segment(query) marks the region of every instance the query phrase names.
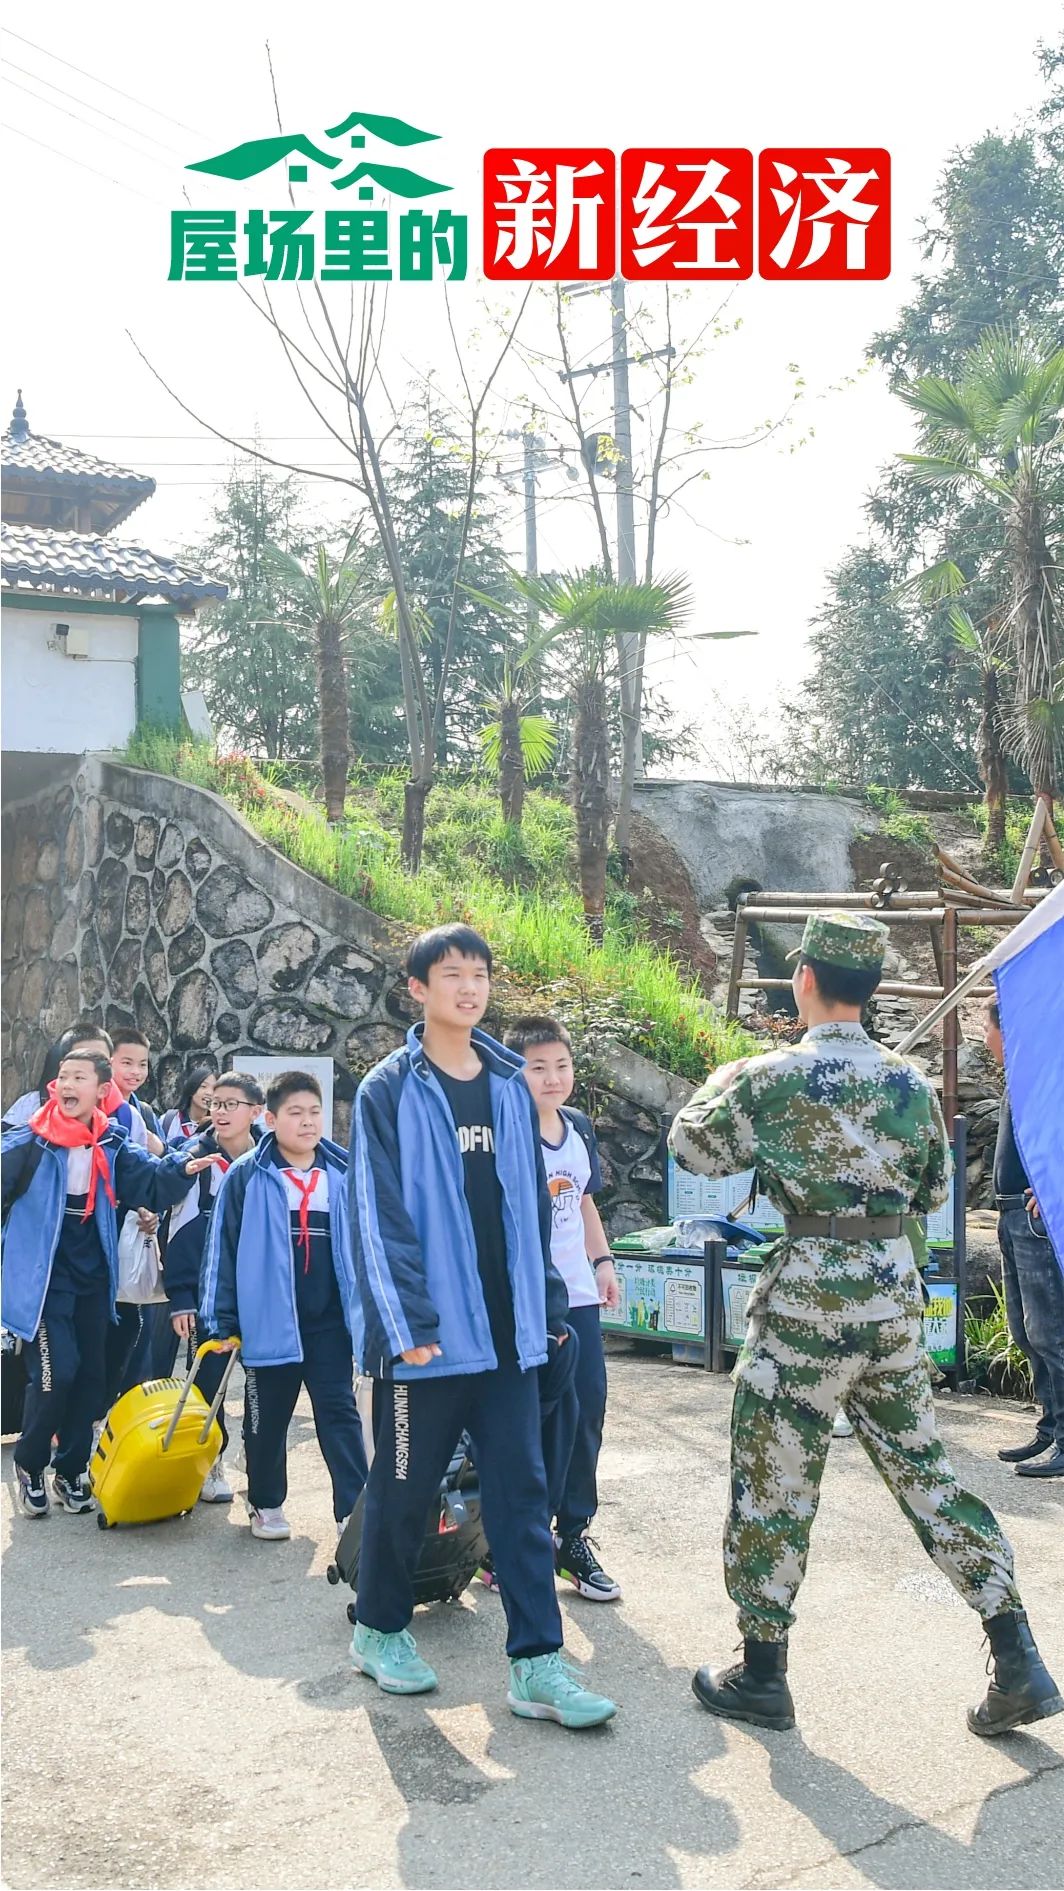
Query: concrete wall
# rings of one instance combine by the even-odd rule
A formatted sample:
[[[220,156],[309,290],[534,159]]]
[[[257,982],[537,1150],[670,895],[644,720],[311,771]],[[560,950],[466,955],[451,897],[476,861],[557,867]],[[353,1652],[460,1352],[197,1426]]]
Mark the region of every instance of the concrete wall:
[[[704,912],[722,907],[740,880],[776,890],[847,891],[855,885],[849,850],[854,837],[875,832],[876,821],[859,802],[847,798],[769,788],[734,787],[696,781],[638,783],[634,803],[638,812],[656,824],[683,859]]]
[[[95,614],[64,607],[64,600],[56,597],[53,611],[24,609],[4,603],[1,622],[3,669],[2,745],[4,750],[69,752],[124,747],[137,721],[137,665],[139,629],[137,616]],[[65,656],[54,627],[56,622],[69,623],[73,632],[88,637],[88,658]]]

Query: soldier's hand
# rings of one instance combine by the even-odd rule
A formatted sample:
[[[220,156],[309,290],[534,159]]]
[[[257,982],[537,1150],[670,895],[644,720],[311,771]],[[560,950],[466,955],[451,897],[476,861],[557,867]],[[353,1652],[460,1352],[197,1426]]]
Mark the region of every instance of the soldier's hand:
[[[729,1087],[743,1071],[750,1060],[749,1057],[743,1057],[717,1068],[711,1075],[715,1083],[722,1089]]]

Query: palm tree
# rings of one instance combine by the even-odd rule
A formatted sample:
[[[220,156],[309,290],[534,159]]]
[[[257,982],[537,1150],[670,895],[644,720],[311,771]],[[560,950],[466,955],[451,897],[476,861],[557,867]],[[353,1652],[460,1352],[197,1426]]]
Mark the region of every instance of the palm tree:
[[[593,570],[546,579],[516,578],[518,589],[547,623],[537,647],[560,646],[569,667],[573,713],[570,795],[576,825],[580,884],[585,920],[592,939],[600,942],[603,934],[610,818],[610,689],[614,679],[618,636],[642,637],[681,630],[689,617],[692,599],[686,578],[675,574],[650,582],[618,584]]]
[[[350,714],[346,653],[347,641],[363,614],[370,597],[360,533],[353,532],[339,561],[334,564],[325,545],[318,545],[308,569],[276,546],[271,550],[295,584],[297,622],[313,635],[316,658],[320,759],[327,822],[334,823],[343,820],[351,758]]]
[[[1064,403],[1064,348],[1047,353],[1003,327],[988,330],[970,353],[957,384],[929,375],[898,389],[904,401],[921,420],[921,453],[901,455],[922,482],[954,490],[977,489],[988,495],[1000,512],[1007,593],[999,618],[1013,645],[1016,701],[1005,725],[1006,741],[1028,774],[1034,792],[1052,809],[1064,747],[1064,664],[1059,533],[1064,484],[1061,450],[1061,408]]]
[[[979,771],[984,787],[987,824],[984,851],[988,861],[999,854],[1005,840],[1008,787],[1004,707],[1002,699],[1002,682],[1007,665],[1000,622],[992,618],[982,629],[978,629],[967,608],[954,604],[949,609],[948,616],[955,644],[973,659],[978,668],[980,685],[980,716],[976,739]]]
[[[541,651],[542,643],[538,638],[534,647],[529,643],[515,658],[506,658],[498,691],[484,700],[484,705],[493,718],[479,733],[486,763],[497,778],[504,820],[521,825],[526,782],[548,767],[558,740],[547,718],[528,710],[536,692],[526,690],[523,674]]]

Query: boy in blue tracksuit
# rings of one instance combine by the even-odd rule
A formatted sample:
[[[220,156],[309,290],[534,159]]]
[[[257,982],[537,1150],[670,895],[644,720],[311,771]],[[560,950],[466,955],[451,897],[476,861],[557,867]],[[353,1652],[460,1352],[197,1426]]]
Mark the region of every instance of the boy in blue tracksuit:
[[[353,1114],[350,1178],[364,1369],[374,1377],[375,1454],[367,1487],[352,1662],[388,1693],[420,1693],[436,1687],[436,1675],[418,1653],[408,1628],[413,1612],[412,1582],[430,1505],[462,1429],[470,1434],[480,1478],[483,1513],[508,1624],[509,1706],[523,1718],[550,1718],[572,1728],[600,1724],[616,1713],[613,1703],[582,1688],[563,1659],[541,1438],[538,1370],[567,1335],[565,1288],[550,1259],[550,1211],[535,1108],[522,1078],[523,1060],[475,1028],[488,1004],[492,958],[488,944],[467,926],[438,927],[415,942],[408,956],[409,991],[424,1008],[424,1021],[360,1085]]]
[[[180,1343],[192,1344],[196,1334],[207,1232],[217,1193],[231,1164],[254,1149],[262,1134],[255,1124],[264,1104],[264,1095],[254,1077],[234,1070],[217,1076],[211,1100],[211,1128],[197,1139],[203,1153],[218,1153],[217,1165],[200,1176],[198,1185],[168,1217],[163,1285],[166,1293],[166,1344],[159,1344],[151,1366],[153,1375],[166,1377],[173,1373]],[[204,1482],[199,1501],[206,1503],[229,1503],[234,1496],[225,1474],[224,1455],[229,1443],[224,1404],[216,1414],[222,1437],[222,1449]],[[199,1364],[197,1384],[208,1404],[214,1400],[227,1364],[220,1353],[207,1353]]]
[[[94,1422],[105,1406],[105,1358],[108,1327],[115,1322],[118,1279],[117,1202],[160,1212],[180,1200],[213,1157],[190,1159],[181,1150],[159,1160],[131,1144],[124,1130],[109,1120],[102,1105],[112,1081],[110,1064],[102,1054],[81,1049],[65,1056],[46,1101],[24,1126],[5,1132],[2,1141],[3,1276],[0,1323],[26,1343],[27,1383],[22,1432],[14,1451],[17,1506],[29,1519],[47,1517],[51,1505],[43,1477],[57,1435],[53,1494],[68,1510],[81,1513],[93,1505],[86,1474]]]
[[[239,1338],[246,1378],[244,1436],[251,1532],[257,1539],[280,1540],[292,1535],[283,1507],[287,1491],[287,1431],[304,1384],[312,1404],[318,1441],[331,1476],[335,1517],[341,1532],[366,1481],[366,1455],[354,1395],[351,1321],[354,1289],[344,1150],[324,1138],[321,1088],[313,1075],[293,1070],[277,1078],[265,1095],[267,1135],[228,1169],[217,1194],[208,1229],[199,1323],[204,1331],[225,1340]]]

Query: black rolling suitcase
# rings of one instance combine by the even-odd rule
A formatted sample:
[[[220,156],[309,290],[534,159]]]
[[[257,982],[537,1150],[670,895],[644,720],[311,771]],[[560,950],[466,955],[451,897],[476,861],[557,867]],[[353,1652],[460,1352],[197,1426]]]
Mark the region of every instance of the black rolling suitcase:
[[[0,1433],[6,1437],[22,1431],[23,1408],[27,1383],[27,1373],[22,1342],[6,1332],[3,1336],[2,1367],[0,1371]]]
[[[458,1598],[471,1582],[489,1548],[482,1526],[478,1476],[464,1434],[458,1443],[426,1522],[426,1530],[413,1585],[415,1603],[422,1604]],[[325,1573],[330,1584],[344,1583],[357,1593],[360,1543],[364,1508],[364,1492],[357,1502],[338,1545],[335,1559]],[[348,1620],[356,1620],[355,1603],[348,1604]]]

